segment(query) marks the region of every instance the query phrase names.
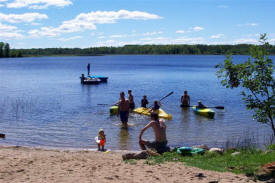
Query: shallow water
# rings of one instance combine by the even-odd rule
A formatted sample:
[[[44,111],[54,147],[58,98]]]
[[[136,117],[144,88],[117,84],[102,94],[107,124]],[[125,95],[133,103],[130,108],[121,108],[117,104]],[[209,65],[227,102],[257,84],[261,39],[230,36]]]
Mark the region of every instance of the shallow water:
[[[146,94],[150,103],[161,98],[174,90],[173,95],[163,100],[162,107],[165,111],[172,114],[173,119],[167,122],[167,135],[169,144],[173,146],[184,145],[206,144],[210,146],[223,146],[227,140],[239,140],[251,135],[256,137],[258,143],[263,143],[271,131],[268,126],[258,123],[252,119],[251,112],[246,111],[245,107],[241,101],[240,91],[223,88],[220,84],[215,74],[216,70],[213,66],[224,61],[225,56],[164,56],[110,56],[88,57],[53,57],[0,59],[0,133],[5,133],[7,137],[5,140],[0,140],[0,144],[35,146],[43,146],[67,148],[96,148],[94,138],[97,134],[99,128],[104,128],[107,138],[107,148],[134,150],[138,149],[138,136],[141,129],[149,121],[149,117],[131,113],[129,120],[129,130],[121,129],[118,116],[109,116],[109,106],[104,104],[112,104],[118,101],[120,91],[126,91],[132,89],[137,107],[143,95]],[[191,97],[191,104],[195,104],[199,100],[209,106],[225,105],[225,110],[214,109],[216,113],[215,119],[210,119],[194,114],[191,109],[182,110],[179,106],[181,94],[187,89]],[[110,77],[107,84],[89,86],[81,85],[79,77],[82,73],[86,73],[86,65],[91,62],[91,73]],[[154,137],[150,129],[144,135],[145,139],[152,140]],[[238,62],[246,60],[247,56],[235,56],[234,60]]]

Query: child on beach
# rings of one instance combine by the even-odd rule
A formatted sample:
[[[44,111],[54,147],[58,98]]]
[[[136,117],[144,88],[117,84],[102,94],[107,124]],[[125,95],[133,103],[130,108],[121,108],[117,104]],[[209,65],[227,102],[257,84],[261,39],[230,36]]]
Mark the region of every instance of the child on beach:
[[[98,146],[98,151],[104,151],[104,146],[106,142],[106,136],[103,129],[100,129],[98,134],[99,135],[95,137],[95,140]]]

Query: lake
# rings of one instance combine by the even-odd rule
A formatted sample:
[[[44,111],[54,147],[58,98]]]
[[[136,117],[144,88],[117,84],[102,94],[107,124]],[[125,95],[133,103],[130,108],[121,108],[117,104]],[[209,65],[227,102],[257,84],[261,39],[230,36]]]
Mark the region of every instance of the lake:
[[[24,146],[68,148],[97,148],[94,139],[99,129],[103,128],[107,136],[106,148],[111,149],[135,150],[139,149],[138,138],[140,131],[148,122],[151,118],[135,114],[130,114],[129,121],[129,130],[121,129],[119,117],[109,115],[109,105],[117,102],[121,91],[127,92],[128,88],[133,91],[136,106],[139,106],[143,95],[147,95],[150,105],[154,100],[158,100],[172,91],[175,93],[162,101],[162,108],[173,116],[172,120],[166,121],[169,146],[187,146],[201,144],[222,147],[229,141],[240,141],[252,136],[258,143],[263,144],[271,133],[270,127],[259,123],[252,119],[252,113],[246,110],[241,98],[239,89],[230,90],[222,87],[215,74],[217,70],[213,67],[224,60],[226,56],[206,55],[178,55],[174,56],[168,55],[157,56],[153,55],[140,56],[132,55],[125,55],[121,56],[65,57],[48,57],[0,59],[0,133],[6,133],[6,140],[0,139],[0,145],[19,145]],[[179,107],[181,96],[184,90],[188,90],[193,106],[199,99],[207,106],[224,106],[225,110],[214,109],[216,113],[214,120],[194,114],[191,109],[183,110]],[[91,74],[109,76],[108,83],[97,85],[81,85],[79,77],[82,73],[87,74],[86,67],[89,62],[91,66]],[[153,140],[153,133],[151,129],[144,133],[144,139]],[[239,62],[244,61],[248,56],[234,56],[234,61]]]

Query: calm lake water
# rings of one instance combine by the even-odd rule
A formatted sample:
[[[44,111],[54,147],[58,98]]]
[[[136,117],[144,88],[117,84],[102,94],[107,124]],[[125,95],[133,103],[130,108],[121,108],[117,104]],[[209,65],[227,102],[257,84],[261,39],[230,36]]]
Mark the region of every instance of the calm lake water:
[[[149,121],[149,117],[131,113],[129,120],[130,128],[126,130],[120,128],[120,121],[118,117],[109,115],[109,106],[99,104],[112,104],[117,102],[121,91],[127,92],[128,89],[132,89],[137,107],[143,95],[146,94],[151,105],[153,100],[157,100],[174,90],[174,94],[163,100],[162,107],[165,111],[172,114],[173,119],[167,122],[167,135],[170,146],[204,144],[211,146],[223,146],[228,139],[232,141],[243,139],[251,135],[255,137],[258,143],[263,143],[271,132],[268,126],[256,122],[251,116],[251,112],[247,111],[241,100],[240,91],[223,88],[215,74],[217,70],[213,67],[224,60],[225,56],[165,56],[109,56],[87,57],[53,57],[0,59],[0,133],[6,133],[6,140],[0,139],[0,145],[44,146],[48,147],[75,148],[97,148],[94,140],[99,128],[104,128],[107,138],[107,149],[122,149],[135,150],[139,149],[138,142],[138,136],[142,128]],[[180,103],[180,98],[184,90],[188,90],[191,97],[191,104],[195,104],[199,100],[209,106],[225,105],[225,110],[219,110],[215,109],[216,113],[215,119],[210,119],[196,115],[191,109],[183,110],[179,107]],[[92,74],[103,75],[109,77],[108,83],[90,86],[81,85],[79,77],[83,73],[87,74],[86,67],[90,62]],[[151,129],[144,134],[144,139],[153,140],[154,136]],[[247,56],[235,56],[234,60],[238,62],[246,60]]]

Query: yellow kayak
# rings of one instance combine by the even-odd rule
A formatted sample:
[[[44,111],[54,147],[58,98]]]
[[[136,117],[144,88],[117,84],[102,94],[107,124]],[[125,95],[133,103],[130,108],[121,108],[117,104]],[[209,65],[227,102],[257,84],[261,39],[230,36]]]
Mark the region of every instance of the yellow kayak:
[[[137,108],[132,111],[139,114],[141,114],[149,116],[151,115],[150,110],[152,109],[148,108],[140,107],[141,108]],[[158,110],[157,110],[159,118],[164,118],[170,120],[172,119],[172,115],[171,114],[167,114],[164,110],[160,109]]]

